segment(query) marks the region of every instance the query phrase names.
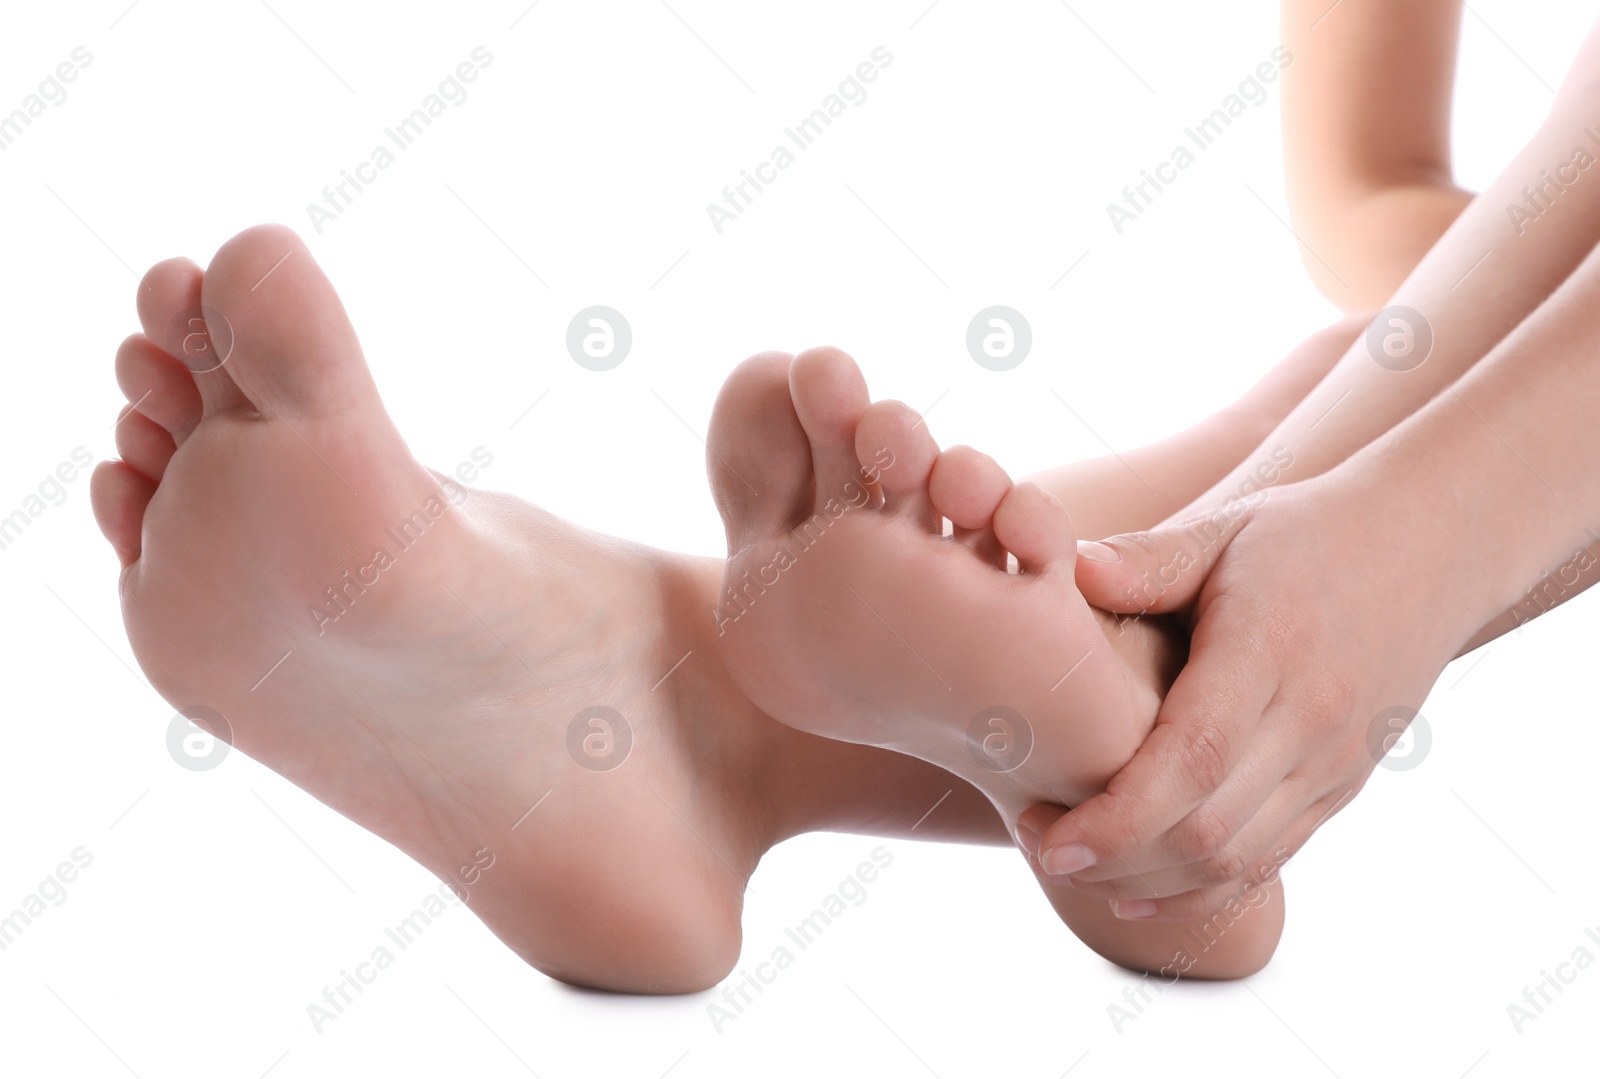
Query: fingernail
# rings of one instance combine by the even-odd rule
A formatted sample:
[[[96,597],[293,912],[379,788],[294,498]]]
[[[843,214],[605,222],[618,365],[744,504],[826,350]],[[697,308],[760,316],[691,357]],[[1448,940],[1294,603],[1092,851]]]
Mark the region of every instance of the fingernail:
[[[1079,541],[1078,546],[1078,556],[1100,563],[1115,563],[1121,560],[1120,552],[1105,544],[1093,541]]]
[[[1027,826],[1019,822],[1016,826],[1015,833],[1015,839],[1019,847],[1028,854],[1036,858],[1038,857],[1041,838],[1040,834]]]
[[[1078,872],[1095,864],[1096,856],[1092,850],[1082,845],[1069,844],[1052,848],[1044,852],[1041,857],[1041,866],[1048,875],[1058,876]]]
[[[1113,913],[1117,918],[1127,920],[1141,919],[1150,917],[1156,913],[1156,906],[1153,901],[1144,899],[1134,899],[1130,900],[1111,900],[1111,905]]]

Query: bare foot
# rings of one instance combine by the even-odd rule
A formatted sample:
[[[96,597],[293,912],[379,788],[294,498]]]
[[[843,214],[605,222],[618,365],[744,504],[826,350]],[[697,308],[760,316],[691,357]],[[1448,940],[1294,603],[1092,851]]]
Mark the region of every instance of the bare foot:
[[[1121,626],[1085,604],[1074,583],[1075,543],[1070,520],[1059,503],[1032,484],[1014,485],[994,461],[963,446],[941,453],[918,415],[899,402],[868,403],[866,385],[851,358],[826,347],[796,357],[764,356],[747,361],[726,384],[711,427],[709,468],[730,542],[717,638],[736,679],[757,704],[780,720],[812,733],[889,748],[941,765],[985,791],[1011,826],[1020,812],[1040,800],[1072,805],[1100,790],[1149,733],[1180,645],[1149,621]],[[737,426],[734,404],[756,394],[771,398],[771,416],[760,426]],[[768,490],[756,498],[741,475],[765,476]]]
[[[641,992],[684,992],[715,984],[737,961],[744,883],[770,845],[811,826],[904,832],[952,783],[948,775],[797,734],[763,716],[734,688],[719,659],[708,614],[719,564],[655,551],[587,532],[509,496],[460,488],[417,465],[385,413],[341,303],[297,236],[282,226],[259,226],[228,241],[205,272],[188,260],[163,261],[144,277],[137,299],[143,329],[118,350],[117,377],[131,404],[116,431],[121,461],[103,463],[94,474],[95,515],[122,561],[121,596],[130,641],[153,686],[176,707],[451,882],[488,926],[530,964],[563,981]],[[973,815],[974,796],[964,786],[941,812],[968,839],[998,830]]]
[[[993,461],[962,446],[941,454],[917,415],[896,401],[870,404],[855,363],[836,349],[816,349],[792,359],[780,353],[753,357],[733,373],[719,398],[709,438],[708,466],[730,548],[718,610],[719,642],[738,683],[774,718],[817,734],[891,748],[945,766],[990,796],[1009,829],[1030,806],[1037,825],[1043,802],[1069,806],[1104,788],[1151,730],[1159,702],[1184,655],[1182,634],[1154,619],[1120,625],[1086,605],[1073,582],[1075,547],[1070,520],[1061,505],[1031,484],[1013,485]],[[1048,877],[1029,859],[1047,898],[1082,941],[1113,962],[1164,978],[1237,978],[1259,970],[1273,954],[1283,925],[1282,887],[1257,888],[1243,902],[1190,923],[1149,923]],[[1097,493],[1098,513],[1114,515],[1117,496]],[[953,535],[942,535],[941,517],[953,523]]]

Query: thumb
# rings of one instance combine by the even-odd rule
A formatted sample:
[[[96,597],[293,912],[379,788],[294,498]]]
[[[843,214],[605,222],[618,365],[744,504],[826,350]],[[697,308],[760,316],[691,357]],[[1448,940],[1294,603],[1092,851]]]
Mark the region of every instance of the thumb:
[[[1086,601],[1096,607],[1122,614],[1166,613],[1192,605],[1222,553],[1240,529],[1250,510],[1244,502],[1234,501],[1205,514],[1150,530],[1118,535],[1097,542],[1079,541],[1075,574],[1077,584]]]

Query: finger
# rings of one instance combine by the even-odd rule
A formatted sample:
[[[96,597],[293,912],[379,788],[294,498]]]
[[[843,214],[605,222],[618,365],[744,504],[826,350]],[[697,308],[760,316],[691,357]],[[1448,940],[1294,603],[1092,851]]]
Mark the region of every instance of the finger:
[[[1040,853],[1040,844],[1043,834],[1068,811],[1060,805],[1040,803],[1030,807],[1019,816],[1014,831],[1014,837],[1018,845],[1030,859],[1037,861]]]
[[[1267,831],[1272,820],[1279,832],[1288,826],[1322,790],[1320,783],[1296,774],[1310,752],[1297,724],[1290,719],[1281,705],[1269,705],[1261,720],[1255,746],[1243,756],[1218,789],[1178,821],[1154,842],[1150,859],[1140,871],[1139,887],[1154,886],[1164,895],[1223,883],[1240,873],[1244,865],[1279,834]],[[1113,881],[1128,874],[1117,865],[1095,866],[1074,876],[1075,883]],[[1122,894],[1151,894],[1136,890],[1131,880]]]
[[[1126,920],[1145,921],[1185,921],[1219,910],[1235,900],[1246,899],[1257,889],[1276,887],[1281,870],[1298,852],[1315,832],[1357,793],[1357,788],[1343,787],[1332,791],[1305,810],[1286,832],[1259,869],[1243,880],[1220,886],[1196,890],[1169,897],[1152,900],[1132,900],[1118,903],[1117,914]]]
[[[1089,874],[1069,878],[1070,885],[1085,894],[1111,900],[1166,898],[1197,890],[1224,888],[1260,871],[1282,845],[1283,834],[1313,802],[1321,786],[1313,787],[1310,779],[1292,776],[1275,785],[1263,808],[1238,827],[1229,829],[1230,838],[1219,847],[1207,842],[1202,849],[1210,853],[1169,868],[1153,870],[1138,875],[1110,876],[1092,880],[1083,879]],[[1191,818],[1209,813],[1207,802],[1169,832],[1167,838],[1184,834]],[[1195,834],[1210,836],[1212,825],[1205,825],[1206,831]]]
[[[1281,889],[1281,864],[1270,866],[1260,874],[1220,886],[1185,892],[1175,896],[1151,900],[1140,898],[1112,901],[1112,911],[1118,919],[1133,922],[1186,922],[1204,918],[1222,911],[1234,911],[1264,905]]]
[[[1051,826],[1040,840],[1040,862],[1046,872],[1054,876],[1081,872],[1091,866],[1121,861],[1131,874],[1173,866],[1177,860],[1154,842],[1221,787],[1247,750],[1253,752],[1252,738],[1275,691],[1275,680],[1265,680],[1256,666],[1258,623],[1252,603],[1239,603],[1225,595],[1215,600],[1192,640],[1190,659],[1178,676],[1158,716],[1154,730],[1124,768],[1109,783],[1106,792],[1088,800]]]
[[[1119,613],[1160,613],[1183,609],[1194,602],[1221,555],[1250,514],[1249,504],[1235,499],[1224,506],[1182,522],[1148,531],[1122,534],[1099,541],[1080,541],[1076,577],[1079,589],[1090,604]]]

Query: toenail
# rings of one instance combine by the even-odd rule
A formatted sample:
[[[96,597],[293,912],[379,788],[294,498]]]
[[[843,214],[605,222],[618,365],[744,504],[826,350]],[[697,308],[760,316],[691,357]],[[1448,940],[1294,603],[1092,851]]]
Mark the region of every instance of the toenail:
[[[1131,920],[1148,918],[1156,913],[1156,906],[1153,901],[1145,899],[1135,899],[1131,900],[1111,900],[1112,911],[1118,919]]]
[[[1092,541],[1080,541],[1078,545],[1078,556],[1097,562],[1106,563],[1115,563],[1121,560],[1120,552],[1105,544]]]
[[[1074,844],[1055,847],[1043,852],[1041,859],[1041,866],[1047,874],[1055,876],[1066,875],[1080,871],[1094,865],[1097,859],[1093,851],[1085,846]]]

